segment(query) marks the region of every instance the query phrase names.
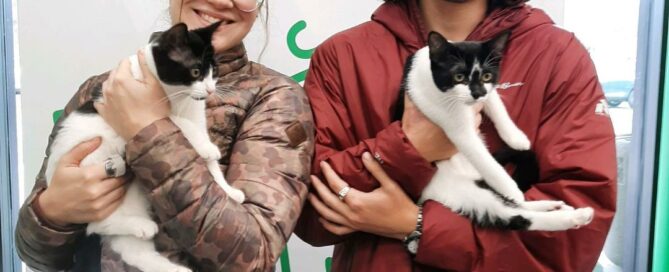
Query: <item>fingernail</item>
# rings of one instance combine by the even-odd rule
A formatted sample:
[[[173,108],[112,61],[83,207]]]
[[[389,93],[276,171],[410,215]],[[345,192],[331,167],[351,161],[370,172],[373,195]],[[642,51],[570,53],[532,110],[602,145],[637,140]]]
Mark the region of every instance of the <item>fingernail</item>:
[[[366,160],[371,160],[372,158],[371,159],[371,154],[368,152],[364,152],[362,156],[363,159]]]

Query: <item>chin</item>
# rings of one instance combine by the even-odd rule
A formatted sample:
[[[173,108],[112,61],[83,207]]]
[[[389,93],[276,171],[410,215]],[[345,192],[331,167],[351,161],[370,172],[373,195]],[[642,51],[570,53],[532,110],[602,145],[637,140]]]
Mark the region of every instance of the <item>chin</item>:
[[[227,39],[219,40],[215,40],[212,40],[212,44],[215,53],[219,53],[223,52],[232,48],[242,42],[240,41],[242,40],[235,42]]]

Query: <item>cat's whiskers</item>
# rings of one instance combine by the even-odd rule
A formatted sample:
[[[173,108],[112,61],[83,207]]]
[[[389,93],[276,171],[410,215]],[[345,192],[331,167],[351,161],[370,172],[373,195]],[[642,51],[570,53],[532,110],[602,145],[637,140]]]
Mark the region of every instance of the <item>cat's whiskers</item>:
[[[233,90],[232,88],[225,86],[216,86],[216,88],[214,92],[212,94],[222,102],[226,99],[225,98],[223,94],[224,92],[228,92]]]
[[[180,107],[178,112],[177,115],[178,116],[182,116],[182,113],[185,112],[189,112],[190,109],[193,104],[194,103],[185,103],[185,107]],[[193,101],[197,103],[201,101]]]
[[[216,99],[216,102],[223,102],[224,100],[222,95],[218,93],[218,90],[214,91],[211,95]]]
[[[493,54],[493,52],[490,52],[486,57],[484,61],[484,66],[497,66],[492,63],[496,62],[498,63],[501,58],[501,55],[497,54]],[[492,55],[492,59],[491,57]]]
[[[167,101],[165,100],[169,100],[173,98],[177,98],[179,96],[184,95],[188,95],[188,92],[191,90],[185,89],[172,94],[167,95],[156,103],[161,103]]]
[[[458,95],[446,96],[441,96],[437,102],[440,108],[443,108],[447,110],[450,110],[462,104],[461,100],[467,96],[463,95],[457,94]]]
[[[165,103],[165,101],[168,101],[173,98],[177,98],[180,96],[187,96],[189,90],[186,89],[186,90],[179,91],[175,93],[168,95],[167,95],[154,103],[151,105],[149,106],[152,108],[156,107],[162,103]]]
[[[166,102],[164,101],[168,101],[173,98],[176,98],[181,95],[188,95],[187,92],[190,91],[186,89],[166,96],[158,101],[157,101],[150,106],[152,108],[157,106],[160,104]]]

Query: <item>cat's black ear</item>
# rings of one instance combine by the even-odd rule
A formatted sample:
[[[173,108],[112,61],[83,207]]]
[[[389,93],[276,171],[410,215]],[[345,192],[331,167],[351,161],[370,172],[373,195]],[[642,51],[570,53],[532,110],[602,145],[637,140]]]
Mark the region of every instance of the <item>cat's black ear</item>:
[[[511,33],[508,29],[494,38],[485,43],[491,51],[497,54],[502,54],[507,43],[509,37]]]
[[[188,30],[186,24],[182,23],[179,23],[173,26],[162,34],[163,38],[167,43],[175,45],[179,45],[187,43],[188,39]]]
[[[197,35],[207,44],[211,44],[211,42],[213,35],[222,22],[223,21],[219,21],[219,22],[214,23],[206,27],[194,30],[193,32]]]
[[[451,44],[440,34],[436,32],[432,31],[428,34],[428,48],[429,46],[430,55],[435,55],[443,53],[443,52],[449,48]]]
[[[431,31],[428,36],[428,45],[431,59],[439,59],[443,54],[452,52],[457,48],[439,33]]]
[[[151,34],[149,39],[149,43],[152,43],[157,41],[162,36],[164,32],[155,32]]]

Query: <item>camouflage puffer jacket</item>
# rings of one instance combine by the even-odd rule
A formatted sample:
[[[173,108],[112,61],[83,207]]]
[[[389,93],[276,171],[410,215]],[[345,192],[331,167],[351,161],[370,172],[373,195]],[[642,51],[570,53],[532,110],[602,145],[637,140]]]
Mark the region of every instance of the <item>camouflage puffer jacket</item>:
[[[223,153],[220,163],[228,181],[245,192],[247,199],[242,205],[232,201],[214,182],[204,163],[176,126],[168,118],[157,121],[140,131],[126,146],[126,160],[135,176],[133,182],[140,182],[147,194],[160,230],[155,239],[157,249],[172,260],[191,267],[195,271],[265,271],[272,270],[293,230],[307,195],[308,179],[313,150],[313,122],[308,100],[301,87],[285,76],[248,60],[244,46],[241,45],[216,56],[219,66],[218,93],[207,98],[207,119],[210,136]],[[78,257],[85,240],[85,226],[78,226],[68,229],[58,229],[38,217],[31,205],[46,185],[44,177],[45,162],[33,190],[21,209],[16,232],[17,251],[27,265],[39,271],[79,270],[82,263],[92,262],[103,271],[137,271],[132,267],[125,265],[103,240],[101,247],[96,244],[101,261]],[[91,77],[84,83],[65,109],[65,116],[88,100],[93,89],[100,88],[107,74]]]

